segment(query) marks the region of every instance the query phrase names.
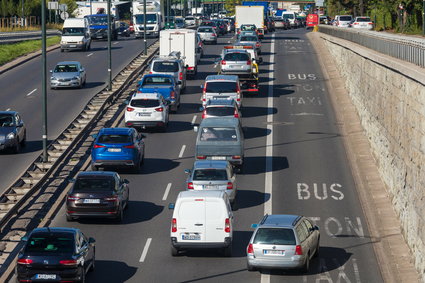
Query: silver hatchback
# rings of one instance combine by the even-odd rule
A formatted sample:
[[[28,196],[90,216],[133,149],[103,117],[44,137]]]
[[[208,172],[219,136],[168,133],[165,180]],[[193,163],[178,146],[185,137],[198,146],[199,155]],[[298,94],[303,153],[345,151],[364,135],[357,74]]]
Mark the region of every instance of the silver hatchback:
[[[181,82],[180,87],[182,91],[186,88],[186,84],[187,74],[183,59],[182,60],[180,56],[180,52],[172,52],[167,56],[158,56],[154,57],[150,66],[150,74],[166,74],[174,76],[174,77],[177,82]]]
[[[202,26],[198,27],[197,31],[202,41],[202,42],[207,43],[217,44],[217,35],[213,27],[207,26]]]
[[[82,88],[86,83],[86,72],[80,62],[74,61],[66,61],[57,63],[54,69],[50,71],[51,75],[50,82],[50,86],[52,89],[61,88],[77,87]]]
[[[195,161],[192,170],[186,169],[185,173],[189,174],[187,180],[187,190],[220,190],[225,191],[229,198],[231,204],[233,204],[237,193],[236,179],[236,175],[234,174],[232,165],[227,161],[222,161],[203,160],[199,161]]]
[[[252,227],[256,229],[251,238],[247,248],[247,270],[252,271],[263,268],[266,269],[300,269],[307,274],[311,259],[319,255],[319,247],[320,237],[319,228],[313,224],[310,220],[303,216],[291,215],[265,215],[259,224],[253,224]]]
[[[220,62],[220,74],[230,74],[250,77],[252,73],[252,66],[251,57],[249,53],[245,50],[225,49],[223,51],[222,58]]]

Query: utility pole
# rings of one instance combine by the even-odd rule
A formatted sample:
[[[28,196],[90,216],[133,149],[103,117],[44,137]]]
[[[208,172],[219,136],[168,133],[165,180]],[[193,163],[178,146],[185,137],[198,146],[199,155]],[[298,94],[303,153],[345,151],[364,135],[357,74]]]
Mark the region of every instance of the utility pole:
[[[90,15],[94,14],[92,12],[92,0],[90,0]]]
[[[142,18],[144,18],[143,22],[144,26],[144,55],[147,55],[147,47],[146,30],[146,0],[144,0],[144,4],[143,8],[144,12],[144,17]]]
[[[42,106],[42,134],[43,156],[43,161],[44,163],[48,162],[47,145],[47,95],[46,76],[47,68],[46,61],[47,63],[46,52],[46,2],[41,0],[41,14],[42,44],[42,99],[43,97]]]
[[[422,20],[422,24],[423,24],[422,28],[423,36],[425,36],[425,0],[423,0],[423,5]]]
[[[112,69],[111,42],[112,38],[111,17],[111,0],[107,0],[107,11],[108,31],[108,79],[108,90],[111,91],[112,89]]]
[[[25,22],[24,7],[24,0],[22,0],[22,13],[21,26],[23,27],[25,26]]]

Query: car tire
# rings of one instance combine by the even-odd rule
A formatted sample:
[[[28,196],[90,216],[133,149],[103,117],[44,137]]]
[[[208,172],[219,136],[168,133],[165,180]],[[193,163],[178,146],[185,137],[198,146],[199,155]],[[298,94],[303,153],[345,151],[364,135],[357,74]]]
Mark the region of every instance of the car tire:
[[[89,269],[89,272],[93,272],[95,269],[95,248],[94,250],[93,259],[92,264]]]
[[[236,167],[235,167],[238,174],[243,173],[243,164],[239,164],[241,165],[236,165]]]
[[[173,246],[171,246],[171,255],[174,257],[179,256],[179,250]]]
[[[21,142],[21,147],[25,147],[26,145],[26,138],[27,140],[26,135],[26,131],[24,134],[24,137],[22,141]]]
[[[223,249],[223,253],[224,257],[231,257],[232,255],[232,245],[229,246]]]
[[[117,216],[116,217],[115,222],[120,223],[124,222],[123,221],[124,216],[123,215],[123,210],[121,206],[119,209],[119,212]]]
[[[320,241],[320,238],[319,238],[317,243],[316,250],[313,256],[315,258],[319,256],[320,244],[319,245]]]
[[[66,220],[67,222],[71,222],[75,220],[74,219],[72,216],[68,215],[66,215]]]
[[[128,195],[124,209],[125,210],[127,210],[129,206],[129,193]]]
[[[13,152],[16,153],[16,154],[21,152],[21,143],[18,139],[14,148],[13,147]]]
[[[141,173],[140,172],[141,166],[140,161],[138,162],[137,163],[133,168],[134,175],[135,174]]]
[[[256,271],[256,268],[249,264],[247,264],[247,270],[250,272]]]
[[[64,48],[63,50],[61,47],[60,52],[64,52]]]
[[[93,165],[91,165],[91,170],[94,171],[98,171],[99,169],[97,166]]]
[[[305,274],[307,274],[309,272],[310,266],[310,256],[311,255],[307,254],[306,260],[302,268],[301,267],[301,272]]]

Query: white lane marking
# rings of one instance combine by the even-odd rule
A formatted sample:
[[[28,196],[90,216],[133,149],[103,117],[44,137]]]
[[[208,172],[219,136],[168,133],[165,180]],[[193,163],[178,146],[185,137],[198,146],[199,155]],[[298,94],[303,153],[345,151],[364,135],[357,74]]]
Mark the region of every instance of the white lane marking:
[[[30,96],[32,94],[36,91],[38,90],[36,89],[33,90],[26,95],[26,96]]]
[[[90,53],[86,56],[88,57],[92,56],[94,53]]]
[[[186,145],[183,145],[181,149],[178,157],[181,158],[182,158],[183,155],[186,147]]]
[[[115,45],[119,43],[118,41],[116,42],[112,43]]]
[[[148,238],[145,245],[141,256],[139,260],[139,262],[144,262],[148,251],[150,245],[152,240],[152,238]]]
[[[269,79],[270,77],[268,88],[268,102],[267,129],[271,133],[267,136],[266,143],[266,158],[265,191],[265,195],[264,214],[272,214],[272,191],[273,163],[272,165],[273,157],[273,95],[274,63],[273,65],[274,59],[275,42],[274,40],[275,34],[273,34],[271,39],[270,62],[269,68],[270,72]],[[270,283],[270,274],[262,273],[261,278],[261,283]]]
[[[8,108],[4,111],[10,111],[11,108]]]
[[[164,202],[167,198],[172,185],[172,183],[168,183],[162,199]]]
[[[289,114],[292,116],[324,116],[324,114],[318,113],[312,113],[300,112],[302,113]]]
[[[194,124],[197,118],[197,114],[196,116],[195,114],[192,120],[191,125],[195,125]]]

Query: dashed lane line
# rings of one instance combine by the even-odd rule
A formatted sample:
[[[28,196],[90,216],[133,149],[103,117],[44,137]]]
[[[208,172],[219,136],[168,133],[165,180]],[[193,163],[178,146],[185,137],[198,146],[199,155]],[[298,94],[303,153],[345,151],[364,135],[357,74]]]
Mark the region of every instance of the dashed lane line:
[[[36,89],[33,90],[26,95],[26,96],[30,96],[32,94],[36,91],[38,90]]]
[[[166,188],[162,199],[163,201],[167,200],[168,195],[170,191],[172,184],[173,183],[168,183]]]
[[[146,258],[148,250],[152,240],[152,238],[148,238],[145,245],[141,256],[139,260],[139,262],[144,262]]]
[[[181,158],[183,157],[184,152],[186,148],[186,145],[183,145],[181,149],[178,157]]]

